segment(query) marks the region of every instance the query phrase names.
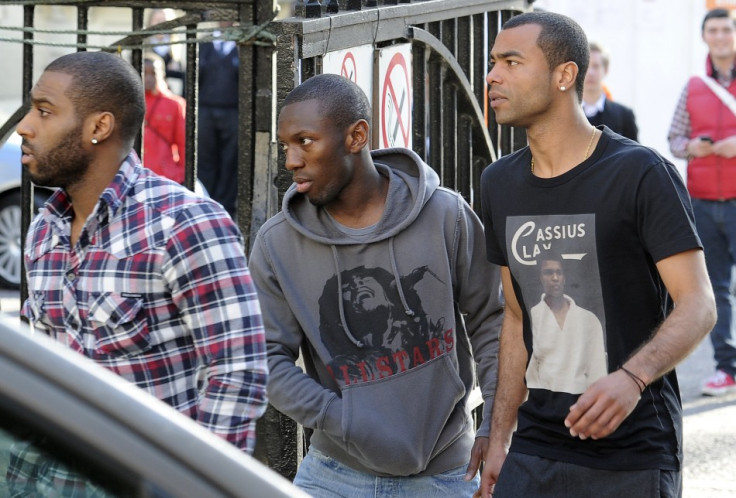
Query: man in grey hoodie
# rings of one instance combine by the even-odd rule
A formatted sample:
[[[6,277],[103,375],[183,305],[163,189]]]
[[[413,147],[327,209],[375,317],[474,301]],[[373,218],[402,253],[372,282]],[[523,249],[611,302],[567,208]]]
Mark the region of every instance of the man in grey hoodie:
[[[499,269],[486,260],[482,227],[478,217],[459,194],[439,186],[439,176],[412,151],[398,148],[369,151],[371,105],[359,87],[343,77],[325,74],[310,78],[288,94],[279,117],[278,137],[294,182],[284,196],[281,212],[266,222],[257,235],[249,264],[260,300],[266,330],[270,379],[267,392],[274,407],[313,431],[310,448],[297,473],[294,484],[317,496],[471,496],[478,486],[476,470],[488,440],[490,411],[495,391],[498,341],[502,312]],[[467,404],[477,378],[485,402],[483,422],[476,433]],[[295,363],[301,350],[307,372]]]

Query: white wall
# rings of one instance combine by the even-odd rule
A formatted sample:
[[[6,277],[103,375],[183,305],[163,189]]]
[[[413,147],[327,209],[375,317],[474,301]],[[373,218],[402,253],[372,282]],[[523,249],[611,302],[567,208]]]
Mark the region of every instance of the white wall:
[[[568,15],[581,25],[591,41],[602,43],[610,53],[611,61],[606,83],[616,100],[634,109],[639,129],[639,138],[642,143],[654,148],[674,163],[684,176],[685,162],[672,156],[666,139],[674,109],[681,92],[690,75],[703,72],[707,49],[700,35],[700,25],[706,12],[705,0],[536,0],[534,7]]]

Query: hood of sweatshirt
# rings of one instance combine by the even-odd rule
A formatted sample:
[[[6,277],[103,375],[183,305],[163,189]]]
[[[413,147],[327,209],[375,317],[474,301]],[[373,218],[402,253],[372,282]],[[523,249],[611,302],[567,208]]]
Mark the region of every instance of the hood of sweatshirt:
[[[363,243],[377,243],[388,239],[388,249],[392,272],[395,280],[397,293],[405,312],[409,316],[415,316],[417,312],[411,308],[407,296],[406,279],[402,279],[397,266],[393,238],[411,224],[417,217],[425,204],[440,184],[438,175],[411,150],[394,148],[371,151],[374,163],[381,174],[390,179],[384,212],[370,238],[366,239]],[[325,210],[312,205],[305,196],[299,194],[296,189],[296,185],[291,185],[284,197],[282,208],[287,222],[306,237],[331,247],[337,280],[335,300],[338,304],[339,316],[345,335],[350,342],[359,348],[363,348],[366,343],[356,338],[348,323],[341,294],[343,273],[336,245],[355,244],[355,240],[340,230],[329,218]]]
[[[412,223],[420,213],[422,208],[440,184],[439,176],[411,150],[395,148],[390,148],[370,152],[375,164],[380,173],[390,179],[385,210],[376,227],[373,238],[366,240],[366,244],[376,242],[395,236]],[[299,194],[294,183],[287,191],[283,199],[282,208],[285,218],[292,227],[307,237],[321,243],[333,245],[355,244],[356,241],[337,229],[324,210],[312,205],[305,196]]]

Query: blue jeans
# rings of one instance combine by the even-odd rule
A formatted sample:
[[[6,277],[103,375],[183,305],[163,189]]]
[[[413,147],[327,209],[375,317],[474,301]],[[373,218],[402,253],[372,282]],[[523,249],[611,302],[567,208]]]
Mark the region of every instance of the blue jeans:
[[[715,296],[718,318],[715,326],[710,334],[717,369],[722,370],[733,376],[736,372],[736,339],[734,335],[732,319],[733,302],[732,285],[732,271],[736,258],[736,200],[716,201],[692,199],[693,208],[697,230],[704,247],[707,268]]]
[[[466,466],[456,468],[437,475],[414,477],[380,477],[357,471],[344,465],[314,448],[310,449],[298,469],[294,482],[296,486],[317,498],[411,498],[420,497],[424,498],[471,497],[478,488],[480,483],[478,474],[472,481],[464,481]]]

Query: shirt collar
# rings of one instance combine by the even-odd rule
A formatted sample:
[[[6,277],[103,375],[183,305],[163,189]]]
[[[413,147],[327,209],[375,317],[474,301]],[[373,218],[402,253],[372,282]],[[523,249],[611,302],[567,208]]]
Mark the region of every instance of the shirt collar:
[[[585,113],[587,117],[595,116],[598,112],[603,112],[605,103],[606,97],[605,93],[602,93],[598,100],[593,104],[589,104],[584,101],[582,102],[582,106]]]
[[[129,192],[141,173],[142,169],[141,163],[135,151],[131,150],[127,157],[123,161],[116,175],[108,187],[105,189],[100,197],[100,204],[107,206],[112,215],[122,203],[125,197]]]
[[[98,202],[97,212],[103,205],[109,207],[110,215],[114,213],[123,201],[124,198],[139,176],[142,170],[140,160],[133,149],[124,160],[114,178],[107,188],[103,191]],[[68,193],[63,189],[57,189],[48,202],[51,211],[57,216],[61,218],[67,216],[71,216],[71,211],[72,207]]]

